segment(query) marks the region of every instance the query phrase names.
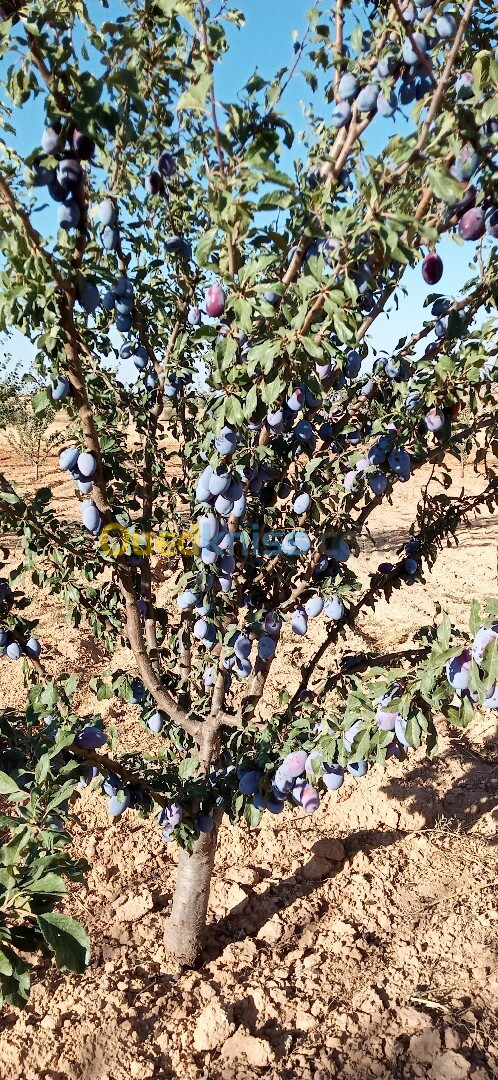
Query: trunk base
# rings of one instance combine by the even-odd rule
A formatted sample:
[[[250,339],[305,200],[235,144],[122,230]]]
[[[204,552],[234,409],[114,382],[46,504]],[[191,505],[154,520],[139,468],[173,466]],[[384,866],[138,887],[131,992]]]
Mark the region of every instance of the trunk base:
[[[164,942],[169,953],[182,967],[191,968],[198,966],[202,953],[211,880],[217,843],[217,831],[216,826],[210,834],[202,834],[195,843],[192,855],[180,848],[177,880],[170,917],[167,922],[164,935]]]

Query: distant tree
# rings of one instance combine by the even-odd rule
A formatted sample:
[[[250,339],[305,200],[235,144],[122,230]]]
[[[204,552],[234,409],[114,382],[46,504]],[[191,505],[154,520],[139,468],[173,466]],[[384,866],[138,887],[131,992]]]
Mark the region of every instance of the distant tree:
[[[50,452],[64,441],[64,433],[56,431],[49,432],[48,429],[56,414],[56,410],[54,406],[44,408],[42,416],[38,416],[33,412],[32,401],[33,392],[38,392],[39,388],[31,376],[24,380],[20,374],[20,367],[7,369],[7,364],[0,364],[0,429],[6,441],[22,459],[34,467],[34,480],[38,482],[40,465]]]

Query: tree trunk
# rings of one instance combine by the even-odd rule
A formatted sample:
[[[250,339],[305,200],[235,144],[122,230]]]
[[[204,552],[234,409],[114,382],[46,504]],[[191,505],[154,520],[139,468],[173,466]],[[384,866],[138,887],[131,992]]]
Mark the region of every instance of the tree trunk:
[[[165,929],[165,943],[169,951],[181,966],[192,967],[198,959],[202,951],[211,880],[217,843],[217,830],[216,825],[210,834],[200,834],[191,855],[180,847],[176,889],[173,898],[172,910]]]

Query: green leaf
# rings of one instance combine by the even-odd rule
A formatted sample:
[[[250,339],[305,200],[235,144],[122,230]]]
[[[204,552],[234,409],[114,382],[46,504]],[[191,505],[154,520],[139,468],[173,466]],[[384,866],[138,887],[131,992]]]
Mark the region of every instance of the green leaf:
[[[353,337],[353,333],[343,320],[339,316],[336,312],[333,316],[336,333],[341,341],[346,344],[352,341]]]
[[[0,947],[0,976],[5,975],[9,976],[12,974],[13,970],[12,962],[9,958],[7,954]]]
[[[70,970],[79,974],[83,973],[89,961],[90,951],[90,943],[87,933],[79,922],[64,914],[52,912],[37,916],[38,924],[45,940],[50,948],[54,951],[58,967]]]
[[[418,720],[415,716],[408,717],[405,734],[405,737],[410,746],[415,747],[419,747],[421,742],[421,729]]]
[[[231,396],[226,399],[225,405],[224,416],[226,421],[236,426],[242,425],[244,421],[244,415],[243,410],[237,398],[233,396]]]
[[[246,284],[252,280],[260,274],[265,272],[270,266],[276,262],[276,257],[271,255],[266,255],[252,259],[245,263],[239,272],[239,280],[240,284]]]
[[[315,359],[323,361],[323,347],[317,344],[313,338],[308,337],[304,337],[302,340],[302,344],[310,356]]]
[[[247,395],[244,411],[246,416],[250,419],[256,411],[258,403],[258,389],[256,385],[253,385],[250,389]]]
[[[449,173],[445,173],[434,167],[429,167],[427,171],[429,181],[437,198],[439,198],[448,203],[458,202],[461,197],[461,189],[460,184],[449,175]]]
[[[444,614],[443,618],[437,630],[437,639],[439,643],[444,650],[448,649],[450,645],[451,635],[452,629],[451,622],[448,615]]]
[[[261,390],[261,394],[263,402],[268,405],[272,405],[278,398],[285,388],[285,382],[279,375],[275,379],[270,382],[263,384]]]
[[[35,771],[35,781],[37,785],[40,785],[46,778],[50,769],[50,754],[46,754],[41,757],[37,763]]]
[[[185,758],[180,764],[178,770],[179,775],[182,780],[187,780],[195,776],[199,765],[199,762],[197,758]]]
[[[4,1002],[19,1008],[23,1007],[29,995],[30,983],[30,967],[11,949],[4,945],[0,950],[0,1005]]]
[[[25,887],[27,892],[36,894],[45,893],[55,895],[64,895],[66,892],[66,887],[64,881],[59,875],[52,873],[48,873],[34,881],[27,883]]]
[[[0,772],[0,795],[8,795],[16,793],[20,790],[16,782],[10,777],[6,773]]]
[[[363,30],[361,24],[356,24],[351,34],[351,44],[355,52],[360,52],[362,48]]]
[[[155,5],[165,17],[173,18],[177,16],[182,16],[195,26],[195,21],[193,15],[193,5],[186,0],[155,0]]]
[[[190,88],[181,95],[177,104],[177,109],[179,112],[188,109],[197,112],[206,112],[206,100],[213,81],[211,75],[206,72],[198,80],[196,84],[190,86]]]
[[[474,636],[481,625],[480,605],[477,600],[472,600],[471,611],[469,621],[469,626],[471,631]]]
[[[15,505],[23,500],[14,492],[6,491],[8,492],[0,491],[0,501],[10,505]]]
[[[0,863],[6,868],[14,866],[19,862],[21,852],[30,842],[29,830],[22,826],[9,841],[0,850]]]
[[[262,816],[262,812],[255,807],[252,803],[246,803],[244,810],[244,818],[250,829],[256,829],[260,823]]]
[[[498,100],[495,98],[489,98],[484,104],[481,111],[482,119],[482,123],[498,115]]]
[[[206,266],[209,261],[209,257],[215,246],[219,230],[218,226],[215,226],[204,233],[196,248],[196,257],[197,261],[200,266]]]
[[[472,703],[468,698],[464,698],[462,704],[459,708],[450,707],[448,710],[448,719],[453,725],[463,729],[467,728],[474,719],[475,717],[474,709]]]
[[[50,394],[48,390],[44,389],[34,394],[31,399],[32,408],[35,416],[42,416],[47,410],[53,406],[53,402]]]

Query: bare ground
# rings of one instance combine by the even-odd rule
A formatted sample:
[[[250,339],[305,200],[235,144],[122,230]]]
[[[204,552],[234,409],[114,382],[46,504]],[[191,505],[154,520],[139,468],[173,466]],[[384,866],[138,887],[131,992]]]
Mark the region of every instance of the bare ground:
[[[483,711],[466,734],[442,726],[440,755],[430,764],[416,751],[405,762],[372,769],[365,781],[350,780],[337,795],[326,798],[313,818],[287,811],[276,820],[267,815],[259,832],[222,827],[211,900],[205,964],[196,972],[178,975],[164,953],[162,936],[175,876],[175,847],[161,842],[156,825],[127,814],[111,825],[103,799],[86,790],[78,803],[74,850],[93,864],[86,886],[74,886],[62,907],[87,925],[93,946],[91,965],[83,977],[66,976],[48,963],[38,963],[30,1003],[22,1013],[6,1008],[0,1019],[0,1079],[5,1080],[171,1080],[251,1080],[264,1076],[276,1080],[374,1079],[490,1080],[498,1075],[496,848],[498,769],[495,714]],[[356,634],[323,655],[321,676],[345,649],[398,649],[411,642],[415,629],[432,619],[438,602],[462,630],[467,626],[471,597],[498,596],[496,573],[497,518],[486,512],[458,532],[458,543],[444,549],[427,583],[403,588],[364,617]],[[82,672],[81,708],[96,706],[85,690],[85,680],[109,664],[89,635],[68,627],[54,598],[38,597],[36,604],[47,669]],[[421,486],[414,482],[399,487],[394,504],[376,512],[360,566],[364,578],[406,537]],[[309,637],[298,641],[287,631],[269,683],[268,709],[282,687],[296,688],[300,670],[325,634],[320,619]],[[145,741],[137,708],[118,714],[115,702],[101,704],[102,715],[118,722],[123,750]],[[50,461],[39,480],[52,485],[61,514],[77,517],[71,485]],[[24,701],[19,669],[5,661],[0,668],[0,703],[12,706]],[[30,471],[3,449],[0,467],[24,488],[33,488]],[[464,476],[455,468],[453,490],[479,491],[483,481],[467,465]],[[124,648],[112,660],[113,667],[127,662]],[[166,578],[158,593],[167,598],[172,585]]]

